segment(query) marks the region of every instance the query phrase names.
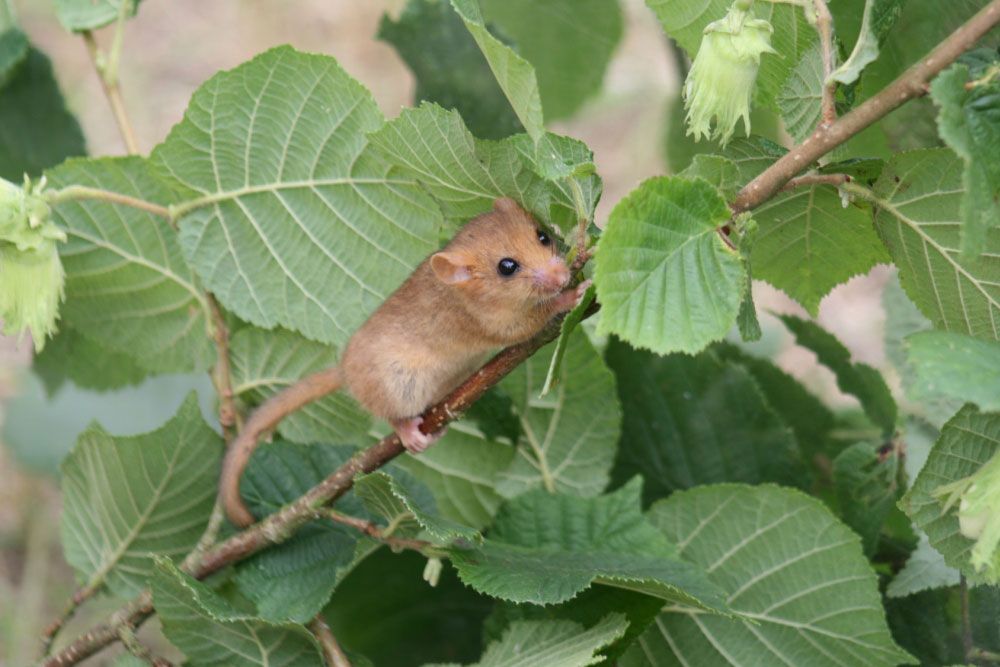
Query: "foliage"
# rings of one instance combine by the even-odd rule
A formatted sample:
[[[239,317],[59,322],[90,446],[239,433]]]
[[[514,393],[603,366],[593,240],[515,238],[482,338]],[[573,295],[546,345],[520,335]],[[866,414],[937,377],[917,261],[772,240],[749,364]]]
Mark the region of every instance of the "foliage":
[[[7,288],[30,240],[44,237],[65,271],[65,297],[21,279],[17,302],[0,300],[7,327],[36,335],[35,370],[49,392],[136,388],[174,373],[210,374],[219,413],[208,420],[193,395],[160,427],[132,436],[89,425],[62,464],[64,554],[82,583],[68,611],[100,592],[136,602],[111,620],[121,626],[80,639],[96,652],[155,612],[165,638],[193,665],[322,665],[323,619],[356,665],[821,665],[971,662],[979,651],[998,651],[996,590],[982,585],[963,598],[958,582],[996,583],[999,515],[981,510],[995,497],[1000,438],[1000,218],[997,213],[1000,62],[992,35],[954,64],[921,59],[963,21],[984,35],[998,20],[977,12],[988,0],[957,0],[938,10],[898,0],[837,0],[829,43],[820,3],[773,2],[744,0],[647,0],[649,14],[690,58],[714,59],[703,31],[728,15],[724,38],[755,30],[773,46],[731,95],[731,121],[754,105],[785,145],[754,135],[705,146],[684,139],[674,100],[666,153],[685,169],[645,179],[596,219],[604,182],[587,144],[549,131],[552,121],[588,113],[627,24],[617,0],[412,0],[378,29],[417,77],[413,105],[386,120],[368,89],[331,57],[279,46],[211,77],[194,92],[183,118],[146,156],[87,157],[79,124],[67,110],[49,62],[0,1],[0,278]],[[574,281],[594,279],[582,303],[529,347],[510,349],[464,386],[483,398],[474,407],[440,407],[451,429],[427,453],[397,458],[392,441],[371,445],[384,430],[346,394],[328,395],[286,415],[248,465],[240,491],[261,523],[238,531],[213,506],[224,446],[255,408],[336,362],[350,336],[430,252],[499,197],[512,197],[532,213],[574,261]],[[858,363],[847,345],[811,319],[757,317],[751,279],[767,281],[816,316],[830,291],[881,264],[894,264],[898,277],[884,290],[886,367]],[[55,0],[64,28],[81,33],[113,23],[116,36],[144,16],[130,0]],[[786,328],[860,407],[844,409],[771,357]],[[116,96],[121,41],[95,59],[108,92]],[[928,87],[932,97],[885,116],[904,97]],[[693,123],[724,116],[703,97]],[[992,620],[963,621],[962,604]],[[848,111],[869,129],[842,121]],[[900,74],[905,86],[882,92]]]

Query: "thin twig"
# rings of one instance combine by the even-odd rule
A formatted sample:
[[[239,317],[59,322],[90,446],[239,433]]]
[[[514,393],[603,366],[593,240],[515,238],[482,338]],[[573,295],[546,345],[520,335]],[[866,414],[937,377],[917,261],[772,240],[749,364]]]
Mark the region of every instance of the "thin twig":
[[[963,651],[965,656],[970,659],[974,648],[971,622],[968,585],[967,581],[964,575],[960,575],[960,598],[961,624]]]
[[[730,207],[735,214],[752,209],[771,198],[789,180],[809,167],[819,158],[860,132],[909,100],[924,95],[930,80],[967,50],[979,39],[1000,22],[1000,0],[992,1],[937,46],[925,57],[911,67],[887,87],[836,121],[827,128],[820,128],[746,185],[737,195]]]
[[[846,183],[850,183],[852,179],[848,174],[812,174],[794,178],[790,180],[782,186],[781,190],[789,190],[801,187],[809,187],[817,185],[825,185],[840,186]]]
[[[833,43],[833,19],[825,0],[813,0],[816,18],[816,29],[819,35],[823,68],[823,86],[821,96],[821,127],[829,127],[836,119],[835,95],[836,89],[836,82],[830,79],[835,67],[835,55]]]
[[[317,511],[317,516],[325,517],[338,523],[352,527],[377,540],[391,547],[395,550],[407,549],[423,552],[427,547],[432,546],[430,542],[421,540],[392,537],[389,529],[384,530],[379,526],[371,521],[344,514],[332,508],[322,508]]]
[[[221,308],[213,294],[207,291],[206,298],[211,316],[210,323],[210,332],[216,347],[217,360],[212,375],[213,384],[219,397],[219,419],[226,443],[230,442],[234,436],[234,429],[238,424],[239,416],[235,404],[231,378],[231,368],[229,348],[229,334]]]
[[[139,150],[134,131],[125,109],[121,94],[118,70],[125,22],[127,18],[127,12],[132,0],[121,0],[117,22],[111,50],[105,59],[91,30],[84,30],[81,34],[111,108],[128,154],[137,154]]]
[[[338,643],[329,626],[321,615],[317,615],[310,624],[309,628],[319,643],[323,651],[325,662],[328,667],[352,667],[350,662]]]
[[[173,663],[165,659],[153,655],[151,651],[137,638],[133,630],[125,624],[119,628],[118,634],[120,639],[127,650],[133,655],[147,663],[156,667],[173,667]]]
[[[72,185],[61,189],[45,192],[45,201],[51,205],[76,200],[96,200],[115,204],[119,204],[142,210],[171,221],[171,216],[168,208],[155,203],[111,191],[79,185]]]
[[[95,593],[101,586],[91,583],[76,590],[58,617],[47,626],[43,632],[42,637],[42,656],[47,656],[51,648],[52,643],[59,632],[65,625],[75,614],[77,609]]]

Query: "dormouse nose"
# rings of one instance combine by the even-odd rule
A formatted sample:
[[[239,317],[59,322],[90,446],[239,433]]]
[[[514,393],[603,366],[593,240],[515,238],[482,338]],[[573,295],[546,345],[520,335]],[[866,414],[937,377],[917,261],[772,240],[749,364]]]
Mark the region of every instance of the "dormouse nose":
[[[563,259],[557,256],[552,256],[546,265],[543,265],[536,273],[537,279],[541,287],[553,290],[560,290],[568,284],[570,277],[569,271]]]

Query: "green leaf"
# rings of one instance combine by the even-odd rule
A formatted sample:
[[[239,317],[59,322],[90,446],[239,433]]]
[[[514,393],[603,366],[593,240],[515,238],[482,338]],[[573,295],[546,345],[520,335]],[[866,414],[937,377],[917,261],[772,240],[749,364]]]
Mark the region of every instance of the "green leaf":
[[[532,65],[536,73],[545,120],[550,122],[573,115],[585,101],[599,91],[608,63],[622,35],[622,13],[617,0],[546,0],[543,6],[532,0],[481,0],[481,8],[488,24],[497,26],[501,35],[508,36],[513,40],[517,53]]]
[[[1000,445],[1000,413],[981,413],[972,405],[965,407],[944,425],[939,438],[935,444],[926,463],[900,505],[918,527],[926,533],[932,546],[943,555],[946,563],[959,570],[973,583],[981,581],[983,577],[975,572],[969,562],[969,553],[975,542],[959,533],[958,504],[945,511],[943,498],[934,497],[933,493],[938,487],[963,479],[976,471],[994,455]]]
[[[153,570],[153,556],[182,557],[196,544],[208,520],[214,502],[223,449],[220,437],[205,423],[194,393],[189,395],[175,417],[153,432],[135,436],[112,436],[95,424],[85,431],[61,466],[63,499],[62,538],[66,559],[77,571],[87,588],[106,585],[117,597],[130,597],[143,589]]]
[[[813,322],[789,315],[779,316],[787,328],[795,335],[797,343],[815,353],[820,363],[831,369],[836,376],[838,386],[841,390],[858,398],[866,414],[873,423],[882,429],[885,434],[889,434],[896,428],[897,408],[889,389],[880,373],[869,365],[862,363],[851,363],[849,350],[832,335]]]
[[[236,609],[206,585],[181,572],[168,561],[162,559],[157,562],[156,573],[152,581],[153,601],[167,638],[184,653],[191,663],[200,667],[249,666],[315,667],[323,663],[320,648],[310,633],[302,626],[290,623],[272,624]]]
[[[608,346],[607,359],[616,376],[618,391],[624,411],[622,439],[613,474],[614,481],[619,484],[638,474],[644,478],[644,504],[663,497],[676,490],[713,482],[736,481],[755,483],[770,481],[793,485],[802,483],[804,471],[795,438],[780,417],[771,410],[753,377],[741,366],[720,361],[712,352],[692,356],[677,354],[661,357],[633,349],[614,339]]]
[[[465,420],[479,429],[487,441],[502,438],[514,443],[519,439],[521,431],[520,421],[514,411],[512,399],[498,386],[494,386],[478,399],[464,415]]]
[[[66,275],[66,301],[61,309],[64,320],[71,327],[109,349],[132,357],[139,366],[158,372],[202,370],[209,366],[215,353],[207,333],[207,305],[198,282],[185,261],[176,234],[165,220],[137,208],[93,199],[64,201],[54,207],[55,220],[66,230],[70,240],[59,248]],[[45,174],[54,187],[77,185],[106,190],[152,202],[167,203],[173,194],[140,157],[70,160]]]
[[[450,3],[440,0],[409,0],[398,20],[394,22],[386,13],[379,24],[378,39],[391,43],[416,77],[415,101],[429,101],[457,111],[476,136],[489,139],[499,139],[521,131],[522,127],[493,75],[484,56]]]
[[[507,628],[500,640],[491,643],[486,649],[481,660],[468,667],[530,667],[543,665],[547,667],[583,667],[601,662],[599,651],[623,635],[628,625],[626,617],[621,614],[610,614],[587,630],[575,622],[559,620],[515,621]]]
[[[366,539],[357,529],[327,520],[316,520],[299,529],[292,538],[254,556],[240,564],[236,580],[242,593],[256,604],[260,617],[277,622],[288,620],[305,623],[321,610],[342,578],[377,545]],[[334,471],[354,453],[354,448],[323,445],[306,446],[278,441],[258,448],[241,480],[241,493],[255,516],[262,517],[293,501]],[[335,508],[349,515],[365,518],[370,516],[352,492],[337,501]]]
[[[530,63],[498,39],[487,30],[478,0],[450,0],[453,6],[483,53],[497,81],[528,134],[536,143],[544,132],[542,103],[535,71]]]
[[[816,32],[806,21],[801,9],[793,5],[765,2],[754,5],[755,16],[769,21],[774,29],[771,39],[771,45],[780,55],[765,55],[761,60],[755,96],[763,105],[775,108],[775,100],[794,66],[816,39]],[[668,35],[676,40],[693,61],[700,45],[704,28],[711,22],[723,18],[733,0],[690,0],[682,2],[675,0],[646,0],[646,4],[653,10]]]
[[[959,572],[946,564],[943,555],[932,547],[926,534],[921,532],[917,548],[913,551],[903,567],[889,583],[886,592],[889,597],[905,597],[921,591],[938,588],[957,586],[960,580]]]
[[[882,302],[886,313],[885,334],[885,344],[886,356],[898,372],[903,391],[909,403],[906,410],[939,428],[962,407],[963,402],[937,394],[933,395],[926,395],[916,398],[913,394],[916,377],[916,371],[908,359],[905,338],[913,333],[930,329],[932,325],[907,296],[900,284],[898,275],[894,273],[892,280],[884,286]],[[912,460],[912,454],[907,460]]]
[[[428,560],[413,552],[394,554],[387,549],[380,549],[351,572],[337,589],[324,613],[336,637],[346,649],[361,652],[379,666],[413,666],[431,662],[475,660],[481,654],[483,622],[493,606],[493,601],[476,593],[461,583],[450,564],[445,561],[437,586],[432,587],[420,576]]]
[[[434,498],[426,487],[408,475],[397,474],[392,476],[380,470],[372,473],[355,478],[353,489],[355,494],[370,512],[387,520],[391,526],[410,517],[436,541],[442,544],[449,544],[459,539],[473,542],[478,541],[482,538],[478,531],[439,515]]]
[[[823,65],[821,50],[818,42],[814,42],[812,46],[804,53],[785,81],[777,98],[777,104],[787,131],[797,143],[801,142],[816,130],[821,120],[821,102],[824,85]]]
[[[705,610],[726,613],[726,607],[720,603],[718,590],[706,581],[704,573],[675,556],[677,549],[652,527],[641,514],[639,504],[642,483],[637,478],[617,491],[594,498],[545,493],[540,490],[527,493],[504,505],[497,517],[485,542],[474,548],[451,548],[450,556],[463,581],[477,591],[505,600],[538,604],[551,604],[568,600],[595,582],[641,592]]]
[[[583,319],[586,312],[596,298],[596,289],[591,285],[585,292],[579,303],[564,317],[560,327],[560,333],[556,343],[539,397],[544,397],[551,391],[553,384],[559,381],[557,377],[561,368],[564,356],[572,334]]]
[[[541,606],[529,604],[497,603],[485,624],[486,640],[498,640],[511,623],[517,621],[569,621],[591,627],[611,612],[623,614],[628,618],[628,627],[623,635],[601,651],[605,660],[599,664],[610,666],[624,651],[655,619],[663,605],[662,599],[628,590],[607,586],[597,585],[585,590],[569,601],[555,605]]]
[[[657,177],[644,182],[615,206],[600,242],[594,279],[601,308],[598,323],[598,334],[614,333],[633,344],[661,354],[678,351],[692,353],[723,337],[735,323],[747,280],[739,253],[726,246],[716,230],[729,219],[730,212],[724,200],[712,186],[700,179],[690,181],[679,178]]]
[[[754,278],[765,280],[788,294],[815,316],[821,301],[833,288],[854,276],[866,273],[877,264],[889,262],[889,257],[872,226],[870,212],[860,204],[850,204],[845,209],[835,186],[817,185],[778,195],[754,210],[754,218],[759,226],[752,252]]]
[[[500,385],[511,397],[522,426],[522,436],[517,455],[500,477],[496,487],[498,493],[509,499],[539,486],[550,492],[568,492],[583,496],[595,496],[606,488],[620,432],[621,408],[616,398],[614,377],[583,331],[579,328],[570,336],[554,390],[544,397],[539,397],[555,350],[554,344],[547,346],[519,366]]]
[[[502,499],[495,489],[501,473],[509,467],[516,454],[513,448],[484,438],[482,434],[468,423],[459,421],[451,424],[446,435],[432,447],[418,456],[407,456],[397,460],[399,465],[431,489],[441,515],[466,526],[477,529],[487,526],[499,507]]]
[[[699,154],[693,157],[689,166],[676,175],[689,180],[701,178],[707,181],[717,189],[727,200],[734,198],[740,187],[740,174],[735,164],[727,158],[720,155]]]
[[[830,432],[835,426],[834,414],[824,403],[811,393],[796,379],[770,361],[747,354],[735,345],[720,344],[712,348],[720,359],[743,367],[755,380],[767,403],[794,432],[804,459],[811,460],[816,453],[824,451]]]
[[[129,15],[134,16],[138,9],[139,0],[55,0],[55,6],[57,17],[64,28],[69,31],[80,31],[96,29],[107,25],[115,21],[119,14],[122,2],[129,2],[131,6],[128,10]]]
[[[50,61],[42,52],[34,48],[29,48],[27,55],[0,90],[0,177],[19,184],[26,173],[33,177],[39,176],[45,169],[58,164],[68,157],[86,154],[85,142],[78,121],[67,109],[54,76]]]
[[[0,90],[4,87],[27,56],[29,51],[29,42],[22,31],[14,27],[8,28],[0,23]]]
[[[976,403],[983,411],[1000,411],[1000,343],[980,340],[962,334],[937,331],[927,331],[911,335],[906,340],[909,361],[915,371],[914,396],[919,398],[943,395],[954,399]]]
[[[957,598],[950,590],[930,590],[903,598],[886,598],[885,605],[889,624],[895,639],[901,646],[919,660],[921,665],[951,665],[956,667],[966,664],[957,610]]]
[[[765,170],[786,153],[786,149],[771,140],[758,136],[752,136],[745,138],[738,138],[728,142],[721,155],[728,159],[735,165],[740,176],[739,185],[744,185]]]
[[[841,451],[833,461],[832,477],[841,519],[862,538],[863,551],[869,558],[876,552],[882,527],[902,492],[900,458],[892,451],[884,455],[870,443],[859,442]]]
[[[259,404],[305,376],[336,365],[337,355],[333,348],[304,338],[290,331],[279,329],[268,331],[249,326],[234,333],[230,341],[231,377],[234,395],[252,404]],[[372,418],[345,392],[341,391],[323,397],[294,412],[279,423],[278,432],[285,438],[293,442],[304,443],[323,442],[362,445],[367,443]]]
[[[859,32],[852,51],[848,57],[831,75],[831,80],[845,84],[852,84],[860,77],[861,71],[878,57],[880,47],[901,13],[905,0],[865,0],[864,10]],[[839,20],[836,25],[840,27]]]
[[[996,234],[1000,224],[1000,164],[996,157],[1000,152],[1000,81],[996,80],[976,86],[971,91],[964,88],[971,78],[967,64],[957,63],[933,79],[931,93],[935,103],[940,109],[937,119],[940,136],[965,162],[962,181],[965,192],[960,208],[962,224],[960,246],[965,256],[974,256],[985,243],[988,233]],[[993,67],[1000,67],[995,51]]]
[[[330,57],[297,52],[289,47],[277,47],[232,70],[217,74],[194,93],[184,118],[152,153],[154,166],[188,188],[183,202],[176,205],[183,249],[193,268],[225,307],[244,320],[265,328],[281,325],[315,340],[340,346],[437,245],[440,215],[415,183],[393,176],[391,167],[367,149],[366,133],[379,129],[384,121],[371,95]]]
[[[45,349],[34,357],[32,366],[36,374],[41,378],[50,397],[60,388],[65,380],[69,379],[78,387],[102,392],[137,385],[148,376],[148,372],[126,355],[109,350],[64,325],[59,333],[47,343]]]
[[[890,160],[875,187],[877,207],[876,226],[900,272],[900,280],[904,289],[920,310],[937,328],[965,333],[989,340],[1000,340],[1000,266],[993,257],[1000,252],[1000,229],[990,230],[976,258],[968,259],[959,254],[960,208],[963,194],[961,161],[948,149],[926,149],[897,155]]]
[[[681,546],[681,555],[707,569],[712,580],[725,591],[730,605],[744,616],[733,618],[703,615],[681,606],[668,607],[621,663],[623,667],[638,665],[697,665],[701,667],[739,664],[794,665],[798,667],[850,665],[894,666],[911,658],[894,643],[887,628],[875,575],[862,554],[857,536],[839,522],[820,501],[793,490],[768,486],[752,487],[726,484],[683,491],[653,505],[648,516],[668,538]]]
[[[517,200],[542,221],[555,224],[564,234],[577,224],[576,206],[568,186],[547,181],[538,174],[534,148],[526,135],[519,135],[497,142],[477,139],[469,132],[458,113],[425,103],[416,109],[407,109],[369,138],[388,160],[398,165],[398,172],[421,183],[440,206],[446,218],[456,224],[491,209],[495,198],[508,196]],[[544,145],[569,162],[583,162],[593,159],[590,151],[581,142],[551,135]],[[595,174],[576,178],[584,194],[586,213],[591,216],[601,192],[601,181]]]

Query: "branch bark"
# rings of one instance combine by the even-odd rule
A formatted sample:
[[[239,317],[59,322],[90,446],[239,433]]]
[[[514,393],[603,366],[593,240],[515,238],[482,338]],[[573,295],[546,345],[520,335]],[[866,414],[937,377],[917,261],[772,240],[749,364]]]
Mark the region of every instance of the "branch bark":
[[[737,195],[730,207],[735,214],[752,209],[769,199],[791,179],[808,168],[818,159],[909,100],[925,94],[930,80],[967,50],[979,39],[1000,22],[1000,0],[992,1],[936,47],[924,58],[915,64],[884,89],[827,127],[821,127],[745,186]]]
[[[357,453],[329,476],[298,499],[245,530],[210,549],[184,569],[195,578],[202,579],[273,544],[281,543],[291,537],[299,527],[316,517],[323,506],[333,502],[349,491],[357,474],[370,472],[381,467],[405,451],[394,432],[371,447]],[[559,336],[561,318],[557,318],[531,340],[504,349],[444,399],[424,412],[421,428],[426,433],[436,432],[457,418],[488,390],[539,349]],[[43,667],[69,667],[89,657],[119,639],[118,628],[124,624],[137,629],[153,611],[151,596],[146,592],[98,625],[79,637],[58,653],[42,662]],[[587,314],[596,312],[596,304]]]
[[[337,641],[330,628],[321,615],[317,615],[310,624],[310,630],[319,642],[324,654],[324,657],[327,667],[351,667],[351,663]]]

